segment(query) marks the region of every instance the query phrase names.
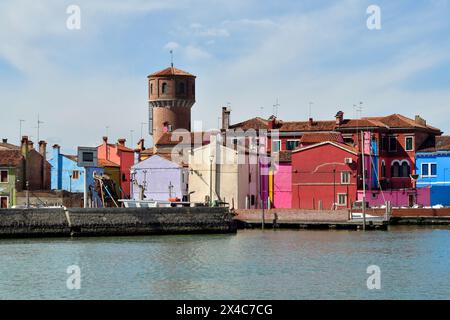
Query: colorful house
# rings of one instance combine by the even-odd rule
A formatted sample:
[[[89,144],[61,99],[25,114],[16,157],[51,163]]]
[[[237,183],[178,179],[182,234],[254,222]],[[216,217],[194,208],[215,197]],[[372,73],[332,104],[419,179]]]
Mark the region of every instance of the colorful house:
[[[170,155],[154,155],[139,163],[133,166],[131,170],[132,174],[132,183],[131,187],[133,200],[145,200],[168,201],[171,199],[178,199],[178,201],[188,201],[188,188],[189,170],[187,166],[171,161]]]
[[[325,210],[350,208],[352,204],[357,198],[357,191],[361,184],[361,178],[358,174],[358,170],[361,166],[360,155],[358,150],[351,146],[341,143],[333,141],[325,141],[298,149],[292,152],[292,208],[309,209],[325,209]]]
[[[436,142],[435,147],[421,149],[416,154],[416,171],[418,175],[417,186],[418,190],[426,189],[430,189],[430,205],[434,206],[437,205],[450,206],[450,136],[441,136],[436,138]]]
[[[46,141],[40,141],[39,146],[39,152],[35,150],[33,142],[29,141],[27,136],[23,136],[20,147],[9,143],[7,139],[3,139],[0,145],[0,204],[2,208],[8,208],[17,204],[18,195],[22,190],[39,191],[50,190],[50,165],[46,160]]]
[[[94,173],[101,175],[104,173],[104,169],[99,167],[93,168],[83,168],[78,166],[78,161],[77,156],[65,155],[60,152],[61,147],[58,145],[53,145],[53,158],[49,161],[52,167],[51,172],[51,186],[52,190],[63,190],[74,193],[84,193],[84,185],[85,173],[87,178],[87,184],[90,190],[93,190],[94,182]]]
[[[279,162],[275,166],[275,170],[273,174],[273,185],[272,189],[273,199],[273,208],[291,208],[292,204],[292,174],[291,151],[281,151],[279,155]]]
[[[126,141],[125,139],[119,139],[116,144],[112,144],[108,143],[108,137],[103,137],[103,144],[97,147],[98,151],[98,155],[99,163],[104,160],[119,166],[119,170],[120,174],[119,181],[115,181],[120,188],[121,197],[125,199],[129,199],[131,192],[130,188],[131,184],[130,174],[131,168],[135,162],[135,157],[134,150],[126,147],[125,145]],[[105,168],[105,174],[107,171]]]
[[[189,157],[189,187],[190,201],[200,203],[217,202],[228,203],[233,209],[256,208],[261,199],[258,193],[260,181],[259,166],[257,156],[246,151],[240,152],[232,148],[224,146],[221,141],[211,137],[211,143],[207,145],[194,149]],[[210,200],[210,193],[212,197]]]

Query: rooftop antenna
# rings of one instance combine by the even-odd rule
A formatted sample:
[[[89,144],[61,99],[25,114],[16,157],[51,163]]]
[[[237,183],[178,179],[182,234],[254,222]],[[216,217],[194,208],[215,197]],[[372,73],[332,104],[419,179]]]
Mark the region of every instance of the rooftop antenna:
[[[110,136],[109,135],[109,128],[111,127],[107,126],[105,127],[106,131],[106,137]]]
[[[141,139],[143,139],[143,132],[144,126],[148,124],[149,123],[143,122],[139,123],[141,124]]]
[[[312,105],[315,103],[313,102],[309,102],[309,116],[310,120],[312,117]]]
[[[174,64],[173,63],[173,50],[170,50],[171,58],[171,65],[172,69]]]
[[[38,113],[37,129],[37,141],[39,144],[40,138],[40,125],[44,123],[45,122],[40,121],[40,116]]]
[[[131,147],[133,147],[133,142],[134,144],[133,140],[133,136],[134,130],[130,130],[131,140]]]
[[[278,98],[276,98],[276,104],[273,105],[274,110],[273,108],[273,110],[275,117],[278,117],[278,110],[280,106],[279,101],[278,103]]]
[[[21,119],[20,118],[19,123],[20,123],[19,128],[20,133],[19,140],[23,139],[22,138],[22,125],[24,121],[25,123],[25,120]]]

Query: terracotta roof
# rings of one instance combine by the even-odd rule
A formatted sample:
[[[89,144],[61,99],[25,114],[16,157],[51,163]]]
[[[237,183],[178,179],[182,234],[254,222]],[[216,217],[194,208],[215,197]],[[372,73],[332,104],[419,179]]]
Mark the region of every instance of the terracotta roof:
[[[13,145],[9,143],[0,142],[0,150],[20,150],[20,147],[15,145]]]
[[[153,155],[154,153],[154,149],[152,148],[148,148],[142,151],[140,151],[141,155]]]
[[[237,128],[244,130],[253,129],[257,130],[262,129],[268,129],[268,124],[269,124],[268,120],[263,119],[259,117],[257,117],[232,125],[230,125],[229,129],[239,129]]]
[[[342,137],[341,133],[335,132],[318,132],[316,133],[305,133],[302,137],[300,141],[303,144],[312,144],[327,141],[332,141],[344,143],[343,137]]]
[[[180,133],[168,132],[164,133],[161,137],[155,144],[159,146],[164,145],[179,145],[177,144],[188,145],[188,142],[190,138],[190,146],[197,142],[196,140],[201,134],[202,140],[202,144],[209,143],[211,135],[217,135],[220,131],[208,131],[206,132],[186,132]]]
[[[104,159],[98,159],[98,163],[99,167],[119,167],[121,166],[111,161]]]
[[[409,118],[399,114],[393,114],[388,116],[382,117],[374,117],[362,118],[370,121],[379,121],[387,127],[391,129],[394,128],[410,128],[423,129],[438,132],[440,133],[440,130],[432,126],[426,124],[425,120],[419,121]]]
[[[116,149],[122,151],[127,152],[133,152],[134,154],[134,150],[130,148],[116,144],[118,145],[114,145],[118,148]]]
[[[347,144],[333,141],[326,141],[318,143],[312,145],[306,146],[299,149],[297,149],[291,152],[294,153],[301,152],[307,150],[317,147],[327,144],[331,144],[354,154],[358,154],[359,152],[360,151],[356,148]]]
[[[23,159],[23,157],[20,151],[21,150],[0,150],[0,167],[16,167],[20,164]]]
[[[65,157],[75,162],[78,162],[78,158],[77,156],[69,155],[62,155]]]
[[[195,77],[195,76],[187,72],[180,69],[178,69],[174,67],[169,67],[167,68],[151,74],[147,77],[169,76],[186,76]]]
[[[339,128],[351,128],[364,127],[366,128],[371,127],[384,128],[388,128],[388,126],[382,122],[378,120],[374,119],[363,118],[361,119],[344,119],[343,123],[339,124]]]
[[[450,151],[450,136],[437,136],[435,142],[435,146],[431,147],[425,147],[418,150],[418,152],[427,152],[446,151]]]
[[[286,122],[282,121],[278,128],[280,132],[291,132],[295,131],[297,132],[320,131],[332,131],[336,128],[335,121],[304,121]]]

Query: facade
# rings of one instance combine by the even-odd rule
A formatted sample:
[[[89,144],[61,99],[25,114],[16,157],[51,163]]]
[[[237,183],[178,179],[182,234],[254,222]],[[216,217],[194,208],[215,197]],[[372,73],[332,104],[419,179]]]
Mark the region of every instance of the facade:
[[[118,194],[125,199],[129,199],[131,192],[130,188],[131,184],[130,177],[130,171],[135,162],[135,157],[134,150],[130,149],[125,146],[126,140],[120,138],[116,144],[112,144],[108,143],[108,137],[103,137],[103,144],[97,147],[98,151],[98,159],[100,164],[103,161],[107,161],[107,167],[112,168],[116,167],[112,165],[116,165],[119,166],[120,177],[117,181],[113,179],[117,184],[120,189]],[[108,174],[107,170],[105,167],[105,173]],[[100,165],[101,168],[106,166]]]
[[[144,200],[167,201],[170,199],[179,199],[176,201],[188,201],[188,189],[189,169],[182,164],[178,164],[172,161],[169,156],[154,155],[132,167],[132,198],[135,200]]]
[[[167,132],[172,132],[178,129],[183,129],[187,131],[191,131],[191,109],[195,102],[195,76],[182,70],[176,68],[172,66],[163,70],[154,73],[148,76],[149,98],[149,130],[155,144],[159,141],[162,135]]]
[[[256,208],[260,200],[258,194],[260,179],[257,157],[245,152],[239,156],[238,152],[234,149],[222,145],[222,143],[212,139],[213,140],[210,144],[194,149],[189,158],[189,187],[190,201],[200,203],[209,203],[211,193],[213,202],[229,203],[230,207],[235,209]]]
[[[0,208],[2,209],[9,208],[17,204],[17,192],[21,190],[21,186],[18,180],[21,176],[21,169],[23,161],[23,158],[19,150],[0,150]]]
[[[437,205],[450,206],[450,136],[442,136],[436,138],[436,143],[435,147],[419,150],[416,155],[416,171],[418,175],[417,186],[418,190],[430,189],[430,205],[433,206]]]
[[[273,186],[272,190],[273,198],[273,208],[292,208],[292,173],[291,152],[285,151],[281,151],[278,164],[275,164],[275,170],[273,174]]]
[[[360,157],[358,150],[350,146],[341,143],[330,141],[326,141],[320,143],[301,148],[292,152],[292,208],[309,209],[322,209],[326,210],[350,208],[352,204],[357,198],[357,191],[361,184],[361,178],[358,174],[358,170],[361,166]]]
[[[99,167],[95,168],[83,168],[78,166],[78,160],[76,156],[73,156],[61,154],[59,145],[53,145],[53,158],[49,161],[52,167],[51,172],[51,190],[64,190],[73,193],[84,193],[84,185],[85,173],[87,178],[87,184],[91,191],[94,185],[94,172],[99,175],[103,175],[104,169]]]

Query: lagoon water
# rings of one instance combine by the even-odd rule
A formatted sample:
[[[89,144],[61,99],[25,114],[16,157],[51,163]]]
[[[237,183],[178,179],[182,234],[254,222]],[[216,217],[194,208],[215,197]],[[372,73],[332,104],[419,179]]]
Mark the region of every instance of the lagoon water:
[[[100,238],[0,240],[0,299],[450,299],[450,228],[391,227],[390,231],[349,231],[243,230],[234,235],[203,235]],[[381,268],[381,290],[368,290],[366,283],[368,276],[366,268],[372,264]],[[67,266],[78,265],[81,270],[81,290],[67,290]]]

